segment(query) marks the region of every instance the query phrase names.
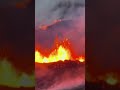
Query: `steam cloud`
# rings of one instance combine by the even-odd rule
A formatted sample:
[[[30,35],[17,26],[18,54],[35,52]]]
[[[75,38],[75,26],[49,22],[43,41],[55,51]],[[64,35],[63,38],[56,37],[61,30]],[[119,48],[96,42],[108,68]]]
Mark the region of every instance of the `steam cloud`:
[[[34,74],[29,75],[23,72],[19,72],[12,66],[10,62],[9,62],[5,59],[3,60],[1,60],[0,63],[0,85],[5,86],[16,88],[25,87],[34,87],[35,82],[34,75]]]

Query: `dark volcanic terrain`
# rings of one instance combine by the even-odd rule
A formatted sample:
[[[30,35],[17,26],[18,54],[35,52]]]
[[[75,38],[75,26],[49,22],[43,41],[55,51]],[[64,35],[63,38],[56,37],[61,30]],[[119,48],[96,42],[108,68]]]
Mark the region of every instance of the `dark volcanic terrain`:
[[[51,63],[35,63],[35,67],[36,79],[36,90],[84,90],[85,82],[85,67],[84,63],[80,63],[79,61],[63,61],[65,62],[60,61],[59,62]]]

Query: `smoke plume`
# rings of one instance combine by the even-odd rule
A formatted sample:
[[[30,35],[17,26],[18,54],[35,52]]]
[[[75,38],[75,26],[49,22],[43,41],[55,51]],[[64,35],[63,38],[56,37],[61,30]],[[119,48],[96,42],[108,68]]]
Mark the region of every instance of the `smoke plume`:
[[[53,21],[57,19],[74,20],[72,19],[78,18],[76,19],[80,18],[81,15],[83,15],[83,11],[85,10],[83,10],[85,7],[84,8],[85,0],[36,0],[35,5],[35,16],[36,22],[35,20],[36,25],[41,24],[49,24]]]

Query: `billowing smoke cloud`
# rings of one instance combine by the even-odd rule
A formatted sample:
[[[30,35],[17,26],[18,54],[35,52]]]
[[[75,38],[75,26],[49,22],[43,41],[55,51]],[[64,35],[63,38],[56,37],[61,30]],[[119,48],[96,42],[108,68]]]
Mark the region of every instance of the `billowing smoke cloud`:
[[[35,83],[34,74],[32,74],[30,75],[23,72],[18,71],[12,66],[10,62],[9,62],[5,59],[4,59],[0,61],[0,85],[14,88],[27,87],[34,87]]]
[[[35,5],[35,16],[36,22],[35,20],[36,25],[41,24],[48,24],[57,19],[62,19],[69,20],[73,19],[72,20],[76,18],[78,19],[82,14],[84,8],[85,0],[36,0]]]

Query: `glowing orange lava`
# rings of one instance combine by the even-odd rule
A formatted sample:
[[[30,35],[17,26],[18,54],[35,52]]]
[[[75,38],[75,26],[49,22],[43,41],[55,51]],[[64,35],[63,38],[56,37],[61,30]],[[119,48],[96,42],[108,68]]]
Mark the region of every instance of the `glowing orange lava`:
[[[48,30],[49,27],[53,25],[62,21],[61,19],[58,19],[54,20],[52,24],[48,25],[40,25],[39,28],[41,30]]]
[[[73,57],[73,55],[70,47],[69,46],[70,43],[66,40],[68,39],[65,40],[61,43],[56,42],[55,44],[57,47],[52,50],[48,56],[43,54],[38,50],[36,48],[35,55],[35,62],[40,63],[47,63],[60,61],[71,60],[77,60],[81,62],[85,62],[85,58],[81,56],[79,57]]]

